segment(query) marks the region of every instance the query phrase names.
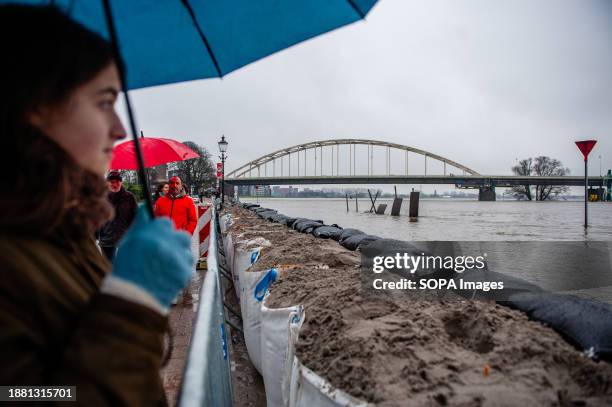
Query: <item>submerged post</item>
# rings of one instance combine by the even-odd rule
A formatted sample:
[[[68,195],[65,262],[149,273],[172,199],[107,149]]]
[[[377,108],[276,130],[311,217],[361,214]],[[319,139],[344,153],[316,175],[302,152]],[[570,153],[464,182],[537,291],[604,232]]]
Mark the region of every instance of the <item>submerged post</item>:
[[[349,207],[348,198],[348,194],[345,194],[346,202],[346,209],[348,213],[349,211]]]
[[[410,195],[409,216],[411,221],[416,221],[418,217],[419,204],[420,192],[416,191],[417,192],[414,191],[410,193]]]
[[[369,211],[371,213],[376,211],[375,203],[378,197],[379,191],[376,192],[376,196],[373,198],[369,189],[368,188],[368,192],[371,203],[371,207]]]

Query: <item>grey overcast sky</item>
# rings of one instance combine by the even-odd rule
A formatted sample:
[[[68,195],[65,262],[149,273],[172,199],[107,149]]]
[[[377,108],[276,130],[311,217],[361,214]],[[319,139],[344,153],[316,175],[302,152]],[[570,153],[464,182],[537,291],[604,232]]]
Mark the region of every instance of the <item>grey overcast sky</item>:
[[[138,123],[147,136],[193,141],[217,153],[217,141],[223,133],[229,141],[228,170],[280,148],[311,141],[338,138],[367,138],[404,144],[439,154],[484,174],[508,174],[516,159],[544,154],[560,159],[576,175],[583,175],[583,164],[574,140],[593,138],[599,140],[590,159],[590,174],[599,174],[599,154],[604,168],[612,168],[612,0],[514,0],[510,1],[472,0],[381,0],[366,19],[285,50],[234,72],[223,79],[209,79],[132,91]],[[409,170],[423,172],[416,158]],[[405,161],[398,158],[393,165],[401,172]],[[384,168],[382,150],[377,156]],[[365,164],[365,146],[361,158]]]

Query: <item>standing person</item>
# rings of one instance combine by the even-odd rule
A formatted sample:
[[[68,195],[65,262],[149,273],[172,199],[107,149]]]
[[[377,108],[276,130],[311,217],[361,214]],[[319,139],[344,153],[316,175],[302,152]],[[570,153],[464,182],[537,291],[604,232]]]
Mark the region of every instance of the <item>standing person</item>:
[[[177,229],[186,231],[192,236],[197,224],[197,218],[195,205],[191,197],[185,194],[181,180],[177,175],[169,179],[169,190],[168,194],[159,198],[155,204],[154,212],[156,217],[168,217],[172,219]]]
[[[78,403],[85,406],[153,406],[166,404],[160,373],[164,346],[163,338],[168,326],[167,314],[171,301],[188,282],[193,272],[189,235],[174,229],[167,219],[151,219],[146,210],[139,210],[134,223],[121,242],[112,266],[95,246],[94,233],[112,214],[104,176],[111,162],[113,143],[125,137],[125,131],[113,106],[121,89],[118,70],[110,45],[103,38],[70,19],[54,7],[0,5],[0,34],[4,61],[0,84],[5,100],[0,106],[0,151],[10,152],[11,160],[0,160],[0,182],[11,187],[0,190],[0,364],[0,385],[75,386]]]
[[[155,202],[156,201],[162,196],[163,196],[167,195],[169,190],[169,186],[168,182],[163,182],[158,184],[154,197]]]
[[[99,244],[106,257],[112,262],[114,259],[118,242],[126,232],[133,221],[137,210],[137,204],[135,196],[124,188],[122,184],[122,177],[118,171],[111,171],[106,178],[109,189],[108,199],[114,209],[115,214],[113,219],[104,224],[99,231],[98,236]]]

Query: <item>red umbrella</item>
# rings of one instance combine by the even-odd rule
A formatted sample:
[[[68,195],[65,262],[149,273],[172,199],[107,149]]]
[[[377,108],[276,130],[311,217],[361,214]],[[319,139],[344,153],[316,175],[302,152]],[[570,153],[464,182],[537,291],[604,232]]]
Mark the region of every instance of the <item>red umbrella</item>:
[[[175,140],[163,138],[152,138],[144,137],[139,139],[143,155],[145,167],[151,167],[171,162],[180,161],[199,157],[198,154],[184,144]],[[138,170],[138,165],[135,146],[133,140],[121,143],[115,146],[113,150],[113,156],[110,169],[115,170]]]

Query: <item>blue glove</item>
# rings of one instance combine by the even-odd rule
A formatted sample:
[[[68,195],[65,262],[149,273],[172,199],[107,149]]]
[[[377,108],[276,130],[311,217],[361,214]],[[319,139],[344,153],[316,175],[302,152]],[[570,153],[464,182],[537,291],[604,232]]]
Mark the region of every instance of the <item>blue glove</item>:
[[[177,231],[174,227],[171,220],[167,218],[151,219],[146,207],[142,205],[139,209],[134,222],[119,245],[117,254],[113,264],[113,275],[136,285],[150,294],[163,306],[168,308],[172,301],[189,282],[194,270],[193,265],[193,255],[191,249],[191,237],[183,231]]]

